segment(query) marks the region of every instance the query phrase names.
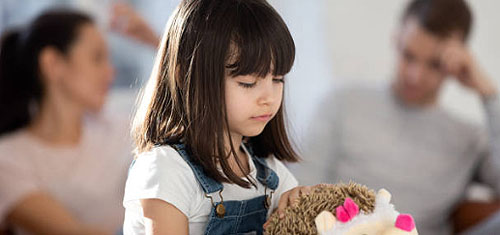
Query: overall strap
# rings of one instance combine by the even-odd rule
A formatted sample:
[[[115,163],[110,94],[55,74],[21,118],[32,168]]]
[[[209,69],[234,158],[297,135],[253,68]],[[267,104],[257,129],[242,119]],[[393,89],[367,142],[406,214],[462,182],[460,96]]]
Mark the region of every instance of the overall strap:
[[[177,144],[171,144],[171,145],[189,165],[193,171],[196,178],[205,193],[206,194],[210,194],[219,191],[223,189],[223,185],[205,174],[203,168],[199,165],[195,163],[191,160],[190,156],[187,151],[185,145],[181,143]]]
[[[257,171],[257,180],[258,180],[264,185],[272,190],[276,190],[279,184],[279,178],[275,172],[270,168],[268,166],[265,158],[261,158],[255,155],[251,145],[247,144],[245,145],[244,143],[244,146],[251,156]]]

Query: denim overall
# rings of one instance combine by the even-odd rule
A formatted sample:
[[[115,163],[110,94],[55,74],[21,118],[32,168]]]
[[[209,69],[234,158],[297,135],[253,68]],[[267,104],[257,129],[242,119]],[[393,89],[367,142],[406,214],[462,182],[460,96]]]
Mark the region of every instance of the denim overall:
[[[279,179],[276,173],[268,167],[265,159],[255,156],[250,148],[247,148],[255,165],[257,172],[257,180],[266,186],[265,194],[249,200],[235,201],[223,201],[223,185],[211,178],[205,175],[201,166],[192,162],[183,144],[172,145],[189,165],[193,171],[196,178],[203,190],[207,199],[211,201],[213,208],[210,214],[207,226],[204,234],[208,235],[215,234],[229,234],[233,235],[254,234],[263,234],[263,225],[265,222],[273,191],[278,187]],[[211,193],[219,192],[221,201],[214,203]],[[269,189],[270,195],[266,195]]]

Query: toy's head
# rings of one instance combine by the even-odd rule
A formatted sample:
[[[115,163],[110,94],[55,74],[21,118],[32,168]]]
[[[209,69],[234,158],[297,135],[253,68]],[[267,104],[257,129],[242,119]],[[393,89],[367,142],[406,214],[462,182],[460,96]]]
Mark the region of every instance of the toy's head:
[[[390,202],[391,196],[387,190],[382,189],[377,193],[374,212],[370,213],[359,212],[357,204],[349,198],[346,198],[343,205],[339,206],[335,209],[336,217],[330,211],[323,211],[315,218],[315,222],[318,233],[322,235],[382,235],[418,235],[412,215],[398,213]]]
[[[387,190],[381,188],[376,196],[373,191],[364,186],[352,183],[347,184],[323,185],[315,187],[313,193],[300,197],[297,206],[288,207],[285,211],[285,217],[281,220],[274,214],[270,219],[270,223],[266,229],[266,234],[309,234],[332,235],[342,234],[349,235],[414,235],[418,234],[413,219],[410,215],[403,214],[399,214],[390,202],[391,196]]]

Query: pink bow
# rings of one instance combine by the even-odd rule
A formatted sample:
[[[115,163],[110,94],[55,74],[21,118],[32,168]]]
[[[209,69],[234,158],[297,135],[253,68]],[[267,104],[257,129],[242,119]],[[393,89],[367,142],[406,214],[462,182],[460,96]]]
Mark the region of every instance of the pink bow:
[[[350,198],[346,198],[344,204],[336,208],[336,216],[338,220],[344,223],[348,222],[349,221],[356,216],[359,212],[359,208],[354,201]]]

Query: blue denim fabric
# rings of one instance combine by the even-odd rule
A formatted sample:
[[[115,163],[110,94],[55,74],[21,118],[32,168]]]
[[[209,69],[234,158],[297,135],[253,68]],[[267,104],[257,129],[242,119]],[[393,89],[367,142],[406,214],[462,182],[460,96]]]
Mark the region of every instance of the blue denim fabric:
[[[264,207],[265,196],[260,196],[249,200],[237,201],[224,201],[223,204],[226,209],[226,213],[224,217],[220,218],[216,215],[215,210],[212,210],[208,224],[205,231],[205,235],[212,234],[263,234],[263,225],[266,221],[268,209]],[[218,201],[217,205],[221,203]]]
[[[268,209],[265,206],[266,195],[263,195],[249,200],[235,201],[237,200],[229,201],[217,202],[210,213],[209,220],[205,232],[206,235],[219,234],[243,235],[244,234],[263,234],[263,225],[266,221]],[[174,144],[173,146],[179,153],[192,169],[197,180],[206,194],[217,192],[223,189],[223,185],[211,178],[205,175],[202,167],[192,161],[183,144]],[[256,167],[257,173],[257,180],[270,189],[275,190],[279,184],[279,178],[275,172],[267,166],[265,159],[255,156],[250,148],[247,148]],[[214,208],[220,204],[224,205],[226,212],[222,218],[218,217]]]

